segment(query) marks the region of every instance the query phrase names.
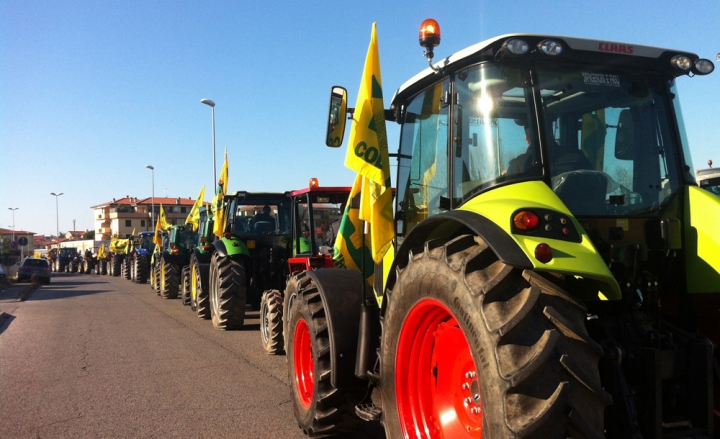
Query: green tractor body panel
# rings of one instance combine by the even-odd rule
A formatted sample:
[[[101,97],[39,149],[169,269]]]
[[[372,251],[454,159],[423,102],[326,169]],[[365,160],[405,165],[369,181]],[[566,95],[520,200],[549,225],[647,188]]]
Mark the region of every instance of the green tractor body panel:
[[[581,226],[568,209],[551,189],[542,181],[530,181],[502,187],[479,195],[458,209],[474,212],[487,218],[507,232],[515,240],[537,271],[550,271],[574,275],[599,281],[603,299],[617,300],[621,298],[620,287],[600,255]],[[530,236],[515,234],[512,229],[513,214],[520,209],[539,209],[556,212],[558,218],[562,215],[570,221],[580,235],[581,242],[572,242],[540,236]],[[542,243],[548,244],[552,248],[553,258],[547,263],[540,262],[535,256],[535,248]]]
[[[238,255],[250,256],[250,253],[248,249],[248,245],[242,240],[236,237],[226,238],[224,237],[220,239],[224,245],[226,251],[229,256],[240,256]]]
[[[689,293],[720,293],[720,243],[717,226],[720,215],[720,199],[711,192],[689,185],[686,189],[685,236],[685,252],[687,263],[687,287]]]

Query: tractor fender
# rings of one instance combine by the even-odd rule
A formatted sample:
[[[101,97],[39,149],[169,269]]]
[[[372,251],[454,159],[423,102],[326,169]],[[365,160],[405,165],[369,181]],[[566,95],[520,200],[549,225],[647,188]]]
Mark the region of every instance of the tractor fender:
[[[216,240],[213,244],[216,250],[222,257],[241,255],[250,256],[247,246],[244,242],[238,239],[233,239],[221,238],[223,239]]]
[[[458,210],[441,213],[426,219],[413,228],[405,238],[397,252],[389,273],[386,288],[390,289],[394,286],[395,276],[395,270],[398,265],[403,266],[407,264],[410,250],[422,248],[426,242],[437,237],[453,237],[467,233],[471,233],[481,237],[488,244],[500,261],[506,264],[523,269],[533,269],[533,264],[518,244],[501,228],[491,220],[475,212]]]
[[[168,262],[173,264],[180,265],[181,265],[182,267],[184,258],[181,254],[173,254],[168,251],[169,250],[164,250],[162,254],[163,259]]]
[[[306,272],[316,286],[324,304],[328,328],[330,346],[331,382],[337,389],[363,386],[367,384],[355,376],[355,368],[358,340],[358,329],[360,325],[361,308],[363,299],[362,285],[364,281],[360,272],[356,270],[337,268],[339,269],[319,270]],[[370,289],[369,284],[366,288]]]
[[[197,260],[200,264],[209,264],[212,253],[211,251],[205,252],[201,252],[196,246],[194,249],[193,247],[193,252]]]

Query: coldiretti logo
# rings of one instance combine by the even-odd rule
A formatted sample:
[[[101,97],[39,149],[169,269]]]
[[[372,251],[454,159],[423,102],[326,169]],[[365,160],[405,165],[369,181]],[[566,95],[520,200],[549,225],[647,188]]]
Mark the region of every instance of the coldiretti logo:
[[[373,146],[369,146],[363,141],[362,141],[356,145],[355,150],[355,155],[359,158],[372,165],[378,168],[378,169],[382,169],[382,163],[380,154],[378,148]]]

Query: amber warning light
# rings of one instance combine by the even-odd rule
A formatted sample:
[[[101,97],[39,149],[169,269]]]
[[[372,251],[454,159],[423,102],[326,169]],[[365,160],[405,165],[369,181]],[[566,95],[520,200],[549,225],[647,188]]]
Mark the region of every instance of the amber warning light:
[[[421,46],[428,49],[432,52],[432,48],[437,46],[440,44],[441,34],[439,25],[436,20],[432,19],[427,19],[422,22],[419,33],[419,41]]]

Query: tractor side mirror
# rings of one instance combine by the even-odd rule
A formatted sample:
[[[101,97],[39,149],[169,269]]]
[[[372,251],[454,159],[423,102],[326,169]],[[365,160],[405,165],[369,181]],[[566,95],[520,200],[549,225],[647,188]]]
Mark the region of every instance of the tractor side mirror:
[[[333,86],[331,92],[327,130],[326,145],[330,147],[340,147],[343,141],[346,122],[347,106],[347,92],[345,88],[338,86]]]
[[[622,110],[619,117],[616,135],[615,150],[615,158],[621,160],[634,160],[635,131],[635,126],[632,114],[629,110]]]

